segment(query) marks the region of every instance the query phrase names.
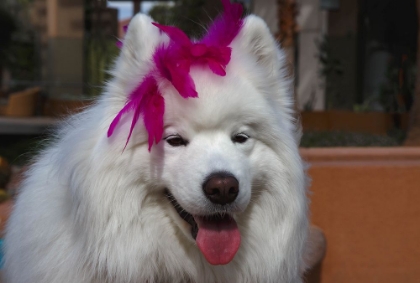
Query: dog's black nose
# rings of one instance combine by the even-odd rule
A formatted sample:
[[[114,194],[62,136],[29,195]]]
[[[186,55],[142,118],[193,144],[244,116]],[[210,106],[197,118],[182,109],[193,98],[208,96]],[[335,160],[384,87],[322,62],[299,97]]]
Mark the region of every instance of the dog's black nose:
[[[233,202],[236,198],[239,192],[239,183],[237,179],[231,175],[226,173],[220,172],[222,173],[215,173],[209,176],[206,180],[203,185],[203,190],[207,198],[212,202],[218,204],[224,205]]]

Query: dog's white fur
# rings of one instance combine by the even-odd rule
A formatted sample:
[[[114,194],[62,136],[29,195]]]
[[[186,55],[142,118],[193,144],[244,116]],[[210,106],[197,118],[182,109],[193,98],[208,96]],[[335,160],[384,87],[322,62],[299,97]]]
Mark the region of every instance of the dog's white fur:
[[[191,72],[200,98],[182,99],[170,83],[162,80],[158,85],[166,100],[165,125],[165,136],[177,133],[190,141],[186,147],[172,147],[163,140],[148,153],[147,136],[142,121],[138,122],[127,148],[123,151],[131,120],[128,114],[111,138],[105,137],[109,124],[125,103],[129,93],[152,66],[151,57],[156,45],[169,39],[151,24],[151,18],[138,14],[131,22],[121,53],[113,72],[115,76],[96,105],[73,117],[58,131],[56,141],[41,154],[28,172],[7,227],[4,270],[6,282],[12,283],[155,282],[195,282],[199,283],[234,282],[300,282],[303,265],[302,255],[307,235],[307,202],[304,168],[298,152],[299,135],[293,117],[293,103],[290,80],[285,79],[282,69],[282,56],[264,22],[258,17],[248,16],[240,33],[232,43],[232,58],[225,77],[219,77],[206,68],[194,67]],[[240,249],[231,263],[221,266],[212,266],[204,258],[191,236],[189,224],[181,219],[163,193],[165,188],[169,189],[182,207],[192,214],[211,213],[212,206],[202,193],[202,181],[213,171],[229,171],[240,181],[240,192],[231,211],[238,224],[242,239]],[[231,137],[241,131],[252,137],[243,144],[232,142]]]

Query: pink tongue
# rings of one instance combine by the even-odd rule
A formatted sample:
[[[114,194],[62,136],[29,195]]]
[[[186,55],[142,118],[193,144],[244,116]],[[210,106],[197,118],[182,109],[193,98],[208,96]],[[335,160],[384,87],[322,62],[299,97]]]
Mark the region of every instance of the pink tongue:
[[[234,219],[228,216],[220,219],[205,219],[201,217],[194,217],[199,229],[196,239],[196,242],[199,248],[208,262],[213,265],[221,265],[228,264],[233,258],[239,248],[241,239],[239,230]]]

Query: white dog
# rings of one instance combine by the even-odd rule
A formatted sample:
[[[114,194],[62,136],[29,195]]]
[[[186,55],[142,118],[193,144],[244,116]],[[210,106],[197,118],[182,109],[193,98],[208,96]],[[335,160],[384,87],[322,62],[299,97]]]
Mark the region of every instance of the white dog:
[[[155,66],[153,59],[159,46],[170,46],[173,34],[162,26],[156,28],[148,16],[138,15],[131,21],[121,52],[113,72],[115,76],[96,105],[73,117],[61,128],[51,146],[41,154],[28,172],[7,227],[4,274],[7,283],[162,282],[228,283],[263,282],[302,283],[303,257],[308,225],[305,173],[298,150],[299,134],[293,118],[293,101],[290,81],[283,76],[281,54],[265,23],[257,16],[247,16],[241,23],[240,29],[229,44],[231,55],[223,74],[202,64],[192,64],[189,73],[193,88],[200,97],[185,99],[172,80],[156,76],[158,94],[165,102],[162,141],[149,129],[144,111],[145,123],[132,124],[131,138],[126,138],[137,111],[120,111],[126,105],[129,95]],[[109,138],[106,134],[112,121],[118,124]],[[119,111],[124,115],[114,120]]]

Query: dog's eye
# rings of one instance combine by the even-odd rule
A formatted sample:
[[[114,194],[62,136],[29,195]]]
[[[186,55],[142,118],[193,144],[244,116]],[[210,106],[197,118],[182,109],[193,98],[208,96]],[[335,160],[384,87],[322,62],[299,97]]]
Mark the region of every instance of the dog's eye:
[[[238,133],[240,134],[236,134],[233,138],[232,136],[232,141],[236,143],[245,143],[249,138],[249,136],[243,133]]]
[[[165,138],[165,139],[167,143],[174,147],[182,146],[186,146],[188,142],[181,137],[182,136],[176,135],[171,135]]]

